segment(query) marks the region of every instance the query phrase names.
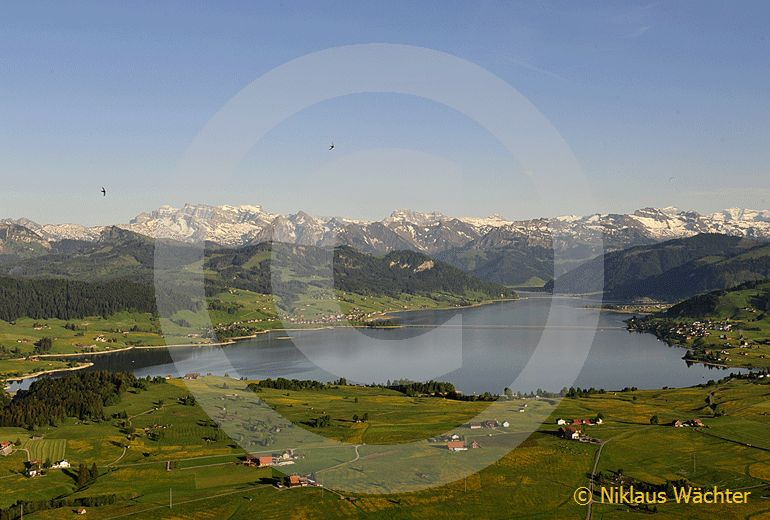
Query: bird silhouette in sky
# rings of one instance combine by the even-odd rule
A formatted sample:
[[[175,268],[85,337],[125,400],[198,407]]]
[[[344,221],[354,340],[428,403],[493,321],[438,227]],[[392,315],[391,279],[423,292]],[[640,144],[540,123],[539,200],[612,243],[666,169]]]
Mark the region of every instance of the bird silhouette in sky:
[[[333,142],[332,141],[329,147],[329,151],[333,150],[335,147],[335,146]]]
[[[101,191],[104,197],[105,195],[106,197],[106,190],[103,186],[101,189]]]

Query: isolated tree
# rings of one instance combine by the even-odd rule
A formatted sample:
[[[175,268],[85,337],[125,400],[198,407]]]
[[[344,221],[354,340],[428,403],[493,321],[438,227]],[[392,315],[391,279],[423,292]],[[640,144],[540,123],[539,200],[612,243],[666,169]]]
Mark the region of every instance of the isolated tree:
[[[36,352],[49,352],[52,348],[53,344],[53,340],[49,337],[43,337],[34,344]]]
[[[659,423],[659,417],[656,415],[652,415],[649,420],[649,423],[652,425],[658,425]]]
[[[96,463],[94,462],[91,467],[89,473],[89,479],[91,480],[95,480],[99,475],[98,469]]]
[[[81,463],[78,468],[77,485],[79,487],[83,487],[88,483],[89,479],[89,474],[88,470],[85,465],[86,464]]]

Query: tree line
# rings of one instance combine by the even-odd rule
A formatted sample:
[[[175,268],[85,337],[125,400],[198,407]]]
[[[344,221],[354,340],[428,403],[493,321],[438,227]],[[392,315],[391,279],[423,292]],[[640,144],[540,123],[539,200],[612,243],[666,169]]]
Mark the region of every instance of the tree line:
[[[157,313],[155,291],[152,285],[123,280],[116,280],[101,282],[90,282],[62,279],[19,279],[7,277],[0,277],[0,320],[11,322],[23,316],[38,319],[56,318],[65,320],[90,316],[108,316],[121,311]],[[190,298],[183,295],[164,295],[164,301],[171,302],[177,309],[195,309],[196,305]]]
[[[27,390],[19,390],[12,398],[4,393],[0,394],[0,426],[21,427],[31,429],[46,425],[55,425],[66,417],[76,417],[80,419],[104,420],[104,407],[118,402],[122,394],[131,388],[141,388],[147,385],[145,381],[137,379],[134,375],[123,372],[94,371],[71,374],[58,378],[43,378],[33,382]]]

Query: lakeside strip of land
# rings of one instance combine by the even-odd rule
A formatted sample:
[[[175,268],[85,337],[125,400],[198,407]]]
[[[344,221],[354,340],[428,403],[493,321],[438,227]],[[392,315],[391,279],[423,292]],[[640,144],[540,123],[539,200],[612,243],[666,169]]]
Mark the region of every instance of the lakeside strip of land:
[[[84,362],[75,366],[55,368],[51,369],[43,370],[31,373],[19,378],[11,377],[2,380],[3,387],[7,390],[9,386],[9,382],[20,381],[37,378],[42,376],[62,372],[72,372],[88,368],[95,364],[91,362]]]
[[[114,349],[106,349],[89,352],[56,353],[48,354],[39,354],[2,360],[10,362],[47,359],[54,360],[113,354],[137,350],[146,350],[184,348],[213,347],[227,346],[257,338],[263,335],[272,333],[279,334],[295,332],[307,332],[338,329],[403,328],[402,324],[395,323],[389,324],[376,324],[377,320],[390,320],[397,314],[431,311],[446,311],[467,309],[525,299],[520,297],[517,298],[493,299],[462,306],[444,306],[428,308],[419,308],[394,311],[382,311],[372,316],[371,325],[343,323],[320,326],[267,328],[248,335],[232,337],[222,341],[212,342],[178,343],[151,345],[135,345]],[[4,377],[0,380],[4,385],[11,381],[21,381],[55,373],[81,369],[90,367],[94,363],[87,362],[74,367],[59,367],[47,370],[42,370],[20,375]]]

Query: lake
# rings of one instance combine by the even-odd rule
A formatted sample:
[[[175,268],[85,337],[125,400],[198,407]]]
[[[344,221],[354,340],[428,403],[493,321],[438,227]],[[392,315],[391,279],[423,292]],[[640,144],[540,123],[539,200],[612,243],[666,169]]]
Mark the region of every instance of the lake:
[[[640,388],[685,387],[723,377],[739,369],[728,370],[696,364],[689,365],[682,359],[685,349],[668,346],[650,334],[628,333],[623,322],[629,315],[603,311],[590,307],[599,303],[585,299],[533,294],[525,299],[451,311],[423,311],[394,314],[404,328],[374,329],[342,328],[271,333],[223,347],[177,347],[169,349],[138,349],[106,355],[83,356],[95,364],[90,370],[104,369],[133,371],[138,376],[175,376],[194,373],[253,378],[280,377],[329,381],[342,377],[358,383],[382,383],[402,378],[417,380],[437,379],[451,382],[464,393],[501,392],[506,386],[523,392],[540,388],[550,391],[572,386],[618,389],[633,385]],[[26,381],[11,388],[27,387],[30,381]]]

